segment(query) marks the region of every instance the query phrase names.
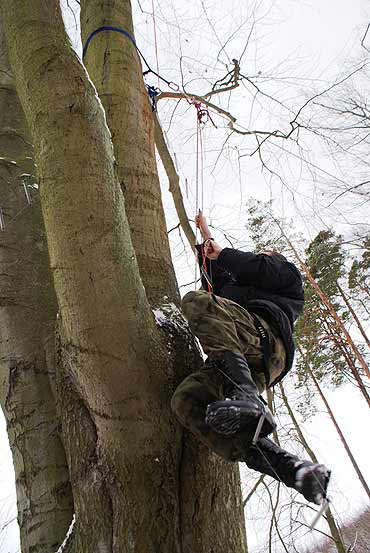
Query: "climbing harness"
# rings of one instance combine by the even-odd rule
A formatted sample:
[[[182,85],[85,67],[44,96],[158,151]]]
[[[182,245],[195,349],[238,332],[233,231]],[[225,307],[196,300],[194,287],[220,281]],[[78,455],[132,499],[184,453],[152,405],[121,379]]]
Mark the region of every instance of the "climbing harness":
[[[269,385],[270,381],[270,374],[268,368],[269,359],[271,354],[271,349],[269,340],[266,331],[260,322],[258,318],[254,313],[250,312],[254,321],[256,329],[257,329],[261,342],[264,364],[264,372],[266,388],[267,389]]]
[[[127,31],[118,27],[107,25],[99,27],[91,32],[86,40],[83,48],[82,59],[84,59],[86,55],[89,45],[94,36],[102,32],[109,31],[116,32],[125,36],[129,39],[147,68],[143,73],[144,79],[146,75],[151,74],[155,75],[158,79],[158,84],[160,80],[166,84],[171,90],[175,91],[179,91],[179,86],[175,83],[166,79],[160,75],[158,71],[153,70],[137,45],[135,40],[133,36]],[[155,97],[161,92],[159,88],[152,87],[146,84],[148,91],[152,104],[152,110],[155,111]],[[154,95],[153,90],[157,91]]]

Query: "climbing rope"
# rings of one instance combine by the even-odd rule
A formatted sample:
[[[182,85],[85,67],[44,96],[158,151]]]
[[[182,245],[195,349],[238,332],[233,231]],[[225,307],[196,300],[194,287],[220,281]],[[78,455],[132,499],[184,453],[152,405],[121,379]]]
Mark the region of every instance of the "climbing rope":
[[[196,108],[196,191],[195,195],[196,199],[196,213],[203,211],[204,201],[204,176],[205,154],[203,130],[206,123],[210,121],[215,126],[211,116],[207,107],[202,107],[202,103],[192,98],[187,98],[188,103]],[[211,293],[213,292],[212,277],[212,261],[209,259],[210,271],[208,275],[205,251],[204,247],[207,241],[205,243],[200,245],[202,263],[200,268],[201,274],[206,279],[208,291]],[[196,288],[197,277],[198,261],[196,257],[195,264],[195,275],[194,282]],[[198,243],[198,229],[196,226],[196,243]]]

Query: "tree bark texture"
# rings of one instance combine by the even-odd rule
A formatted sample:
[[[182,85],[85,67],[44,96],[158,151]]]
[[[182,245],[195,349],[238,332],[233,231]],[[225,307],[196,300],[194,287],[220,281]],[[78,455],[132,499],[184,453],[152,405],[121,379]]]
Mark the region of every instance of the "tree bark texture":
[[[57,0],[16,1],[2,5],[4,23],[19,94],[32,132],[36,160],[41,178],[41,197],[51,263],[60,313],[62,344],[60,355],[70,391],[62,406],[64,411],[63,424],[75,501],[79,553],[104,552],[147,553],[210,552],[209,542],[196,549],[183,547],[183,531],[191,526],[189,516],[183,516],[181,494],[182,464],[181,432],[170,411],[169,401],[174,385],[175,355],[169,362],[169,335],[157,329],[140,276],[126,215],[122,190],[115,171],[115,163],[109,131],[95,89],[67,41]],[[238,526],[237,530],[218,529],[220,521],[199,516],[194,495],[192,525],[217,534],[215,553],[226,550],[237,553],[243,550],[243,536],[234,485],[225,506],[220,500],[214,512],[228,513]],[[186,326],[181,322],[182,350],[181,361],[186,367],[195,364],[191,336],[184,337]],[[214,474],[214,482],[221,472],[217,462]],[[146,246],[137,242],[138,251]]]
[[[153,303],[165,295],[169,298],[178,299],[169,249],[155,158],[153,124],[157,119],[154,113],[154,119],[143,81],[141,65],[136,50],[128,38],[113,32],[104,32],[95,36],[90,44],[85,60],[86,66],[102,100],[112,137],[119,180],[125,183],[125,204],[140,271],[148,297]],[[181,540],[184,551],[208,551],[211,543],[216,549],[226,547],[231,551],[244,543],[244,526],[238,469],[219,461],[187,433],[180,443],[180,478],[179,489]],[[81,25],[84,44],[91,32],[103,25],[111,25],[127,31],[134,36],[130,1],[124,0],[116,1],[110,0],[100,3],[83,0],[81,4]],[[181,379],[186,362],[184,355],[184,341],[177,333],[176,346],[171,347],[175,378]],[[148,262],[147,253],[155,258],[155,265],[165,269],[154,275],[152,262]],[[152,205],[144,201],[148,191],[155,201]],[[217,501],[210,501],[210,497],[217,497]],[[229,507],[233,506],[231,520]],[[189,366],[194,366],[194,357]],[[169,329],[172,334],[177,330]],[[155,140],[158,148],[158,136]]]
[[[67,463],[59,432],[59,423],[49,379],[48,353],[53,343],[54,325],[57,307],[50,271],[45,232],[42,217],[38,192],[29,186],[30,181],[36,182],[32,146],[23,111],[18,99],[7,57],[2,25],[0,23],[0,205],[4,227],[0,234],[0,349],[0,402],[6,418],[16,477],[16,486],[21,543],[23,553],[49,552],[57,549],[64,537],[73,516],[73,504]]]
[[[146,88],[144,84],[139,54],[129,38],[115,31],[107,31],[97,34],[91,41],[84,61],[104,107],[113,142],[118,178],[124,192],[126,212],[130,227],[132,239],[142,277],[149,300],[152,304],[162,302],[165,295],[172,300],[178,299],[177,287],[170,252],[155,156],[154,135],[154,123],[151,106]],[[102,26],[115,26],[127,32],[134,38],[134,32],[130,0],[105,0],[101,2],[90,0],[81,0],[81,20],[82,40],[84,44],[90,33]]]

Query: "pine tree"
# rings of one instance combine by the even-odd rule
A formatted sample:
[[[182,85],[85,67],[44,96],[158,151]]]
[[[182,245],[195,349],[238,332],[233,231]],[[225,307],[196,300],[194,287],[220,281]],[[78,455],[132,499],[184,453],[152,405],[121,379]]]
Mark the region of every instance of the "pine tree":
[[[346,363],[341,350],[338,346],[338,341],[342,338],[341,334],[335,331],[334,335],[329,331],[334,328],[330,313],[313,288],[304,274],[305,308],[297,323],[295,331],[298,340],[319,380],[327,377],[333,385],[341,385],[345,378]],[[306,258],[305,262],[310,271],[312,276],[331,302],[334,308],[344,321],[348,318],[348,312],[343,307],[340,301],[340,296],[337,286],[337,281],[341,279],[344,273],[344,265],[345,257],[340,246],[340,237],[336,237],[332,230],[320,231],[315,239],[311,242],[306,250]],[[297,373],[301,383],[305,380],[305,368],[298,360],[297,367]]]

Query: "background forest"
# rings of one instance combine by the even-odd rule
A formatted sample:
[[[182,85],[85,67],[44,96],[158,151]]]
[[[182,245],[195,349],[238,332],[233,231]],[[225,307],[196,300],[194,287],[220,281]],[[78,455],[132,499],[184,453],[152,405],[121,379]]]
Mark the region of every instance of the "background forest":
[[[0,553],[66,551],[150,551],[208,553],[213,542],[214,552],[365,553],[369,548],[370,473],[368,469],[370,280],[369,184],[370,114],[367,98],[370,85],[370,11],[367,2],[293,1],[131,0],[137,51],[129,36],[112,30],[90,35],[103,25],[130,31],[130,2],[61,1],[63,20],[75,54],[71,52],[58,21],[58,2],[31,1],[30,13],[16,0],[13,9],[1,2],[0,105],[0,241],[4,270],[1,276],[1,399],[16,467],[19,534],[12,462],[3,421],[0,466]],[[201,359],[177,309],[179,296],[199,285],[191,243],[198,237],[192,219],[199,208],[206,214],[218,243],[244,250],[277,249],[298,265],[305,279],[306,308],[296,327],[297,354],[294,369],[267,397],[279,423],[276,439],[286,448],[333,468],[329,510],[313,531],[308,531],[316,510],[279,484],[240,465],[242,496],[238,494],[238,473],[202,450],[173,423],[166,400],[177,381]],[[115,380],[122,358],[131,405]],[[82,293],[92,281],[101,283],[93,311],[91,297]],[[34,321],[17,310],[15,296],[36,313]],[[14,74],[22,109],[14,101]],[[88,76],[80,64],[84,44]],[[51,285],[45,235],[54,279]],[[159,531],[152,522],[163,512]],[[79,262],[79,247],[89,261]],[[134,536],[152,535],[138,544]],[[110,373],[109,356],[118,364]],[[125,422],[125,417],[137,417],[131,426]],[[53,65],[54,48],[61,65]],[[218,497],[215,508],[208,497]],[[43,465],[46,476],[37,473]]]

